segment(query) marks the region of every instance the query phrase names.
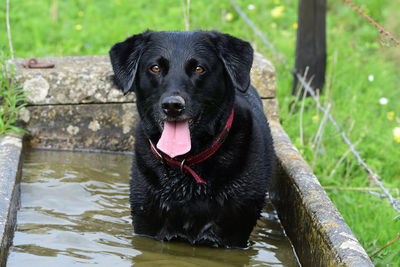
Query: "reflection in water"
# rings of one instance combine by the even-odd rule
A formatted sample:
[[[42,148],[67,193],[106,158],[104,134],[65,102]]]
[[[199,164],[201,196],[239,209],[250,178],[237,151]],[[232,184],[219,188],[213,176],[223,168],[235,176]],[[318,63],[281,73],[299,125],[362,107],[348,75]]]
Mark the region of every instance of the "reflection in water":
[[[27,266],[31,267],[95,265],[102,266],[223,266],[299,266],[290,245],[282,230],[276,214],[270,204],[266,207],[251,236],[249,248],[243,249],[218,249],[191,245],[181,242],[160,242],[144,237],[134,235],[131,223],[129,204],[129,172],[131,164],[131,156],[127,155],[33,150],[26,155],[21,186],[21,207],[17,216],[17,228],[6,266]]]

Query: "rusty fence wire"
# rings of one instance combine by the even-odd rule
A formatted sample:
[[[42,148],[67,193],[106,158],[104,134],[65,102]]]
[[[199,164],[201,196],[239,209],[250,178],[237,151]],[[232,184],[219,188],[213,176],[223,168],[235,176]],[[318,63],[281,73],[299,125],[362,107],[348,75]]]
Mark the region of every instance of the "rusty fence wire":
[[[392,45],[389,43],[391,43],[395,46],[400,45],[400,41],[398,40],[388,31],[372,18],[365,13],[361,8],[349,0],[344,0],[344,3],[348,5],[361,15],[361,16],[378,29],[379,33],[384,35],[385,36],[389,39],[388,46]]]
[[[271,51],[277,55],[278,59],[280,59],[287,70],[296,76],[301,85],[308,93],[316,103],[317,107],[321,110],[340,134],[343,140],[348,146],[350,150],[361,166],[363,166],[376,185],[382,190],[384,196],[389,199],[390,203],[394,209],[398,214],[394,219],[400,219],[400,206],[398,200],[392,196],[388,189],[386,189],[382,182],[381,183],[382,178],[368,166],[364,159],[360,155],[360,154],[355,148],[355,147],[336,121],[326,108],[323,107],[310,85],[302,75],[295,70],[290,70],[287,62],[284,57],[268,40],[262,32],[256,27],[254,23],[237,4],[235,0],[229,0],[235,9],[242,18],[251,28],[259,37],[265,45],[269,47]]]

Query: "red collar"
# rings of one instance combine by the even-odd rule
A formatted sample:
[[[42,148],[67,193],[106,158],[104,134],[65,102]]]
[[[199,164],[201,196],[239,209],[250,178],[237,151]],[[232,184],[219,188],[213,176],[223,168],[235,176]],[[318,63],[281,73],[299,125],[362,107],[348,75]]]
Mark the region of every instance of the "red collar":
[[[233,121],[234,113],[233,109],[223,129],[212,146],[196,155],[190,156],[182,160],[173,159],[166,155],[161,154],[156,148],[149,138],[151,150],[156,157],[163,163],[167,163],[169,166],[180,169],[183,173],[185,171],[191,174],[197,183],[205,185],[207,183],[190,167],[196,164],[204,161],[214,154],[219,148],[225,140],[229,133]]]

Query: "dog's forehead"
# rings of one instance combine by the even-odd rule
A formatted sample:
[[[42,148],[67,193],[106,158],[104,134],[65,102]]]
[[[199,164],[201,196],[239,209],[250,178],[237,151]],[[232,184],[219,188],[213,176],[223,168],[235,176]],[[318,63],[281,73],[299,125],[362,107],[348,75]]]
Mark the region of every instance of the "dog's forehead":
[[[189,59],[193,57],[202,57],[207,58],[215,54],[215,48],[207,33],[201,32],[153,32],[148,41],[144,54],[155,57],[160,56],[169,59]]]

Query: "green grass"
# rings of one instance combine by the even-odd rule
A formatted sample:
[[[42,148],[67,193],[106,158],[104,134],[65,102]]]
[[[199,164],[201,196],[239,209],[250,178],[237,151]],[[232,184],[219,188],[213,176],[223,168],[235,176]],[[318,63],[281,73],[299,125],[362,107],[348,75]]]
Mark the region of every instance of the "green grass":
[[[400,126],[400,47],[381,46],[382,37],[375,28],[341,1],[328,1],[327,28],[328,59],[327,82],[321,101],[325,104],[332,103],[331,112],[353,143],[358,142],[357,149],[368,164],[381,176],[386,187],[397,197],[400,186],[400,143],[394,140],[393,129]],[[52,11],[52,4],[56,1],[11,0],[11,23],[15,57],[30,57],[107,54],[108,50],[115,42],[123,40],[130,35],[149,29],[160,30],[184,30],[183,9],[179,0],[159,1],[136,0],[58,1],[57,19],[52,19],[56,13]],[[277,71],[277,92],[280,105],[281,123],[306,160],[312,165],[315,149],[311,145],[323,116],[311,99],[306,99],[303,117],[304,141],[300,141],[299,128],[300,102],[291,117],[287,116],[295,97],[291,97],[292,76],[279,60],[261,41],[241,19],[228,1],[192,0],[190,12],[190,29],[217,29],[250,41],[256,49],[272,61]],[[396,214],[388,202],[364,192],[329,188],[328,194],[369,254],[373,252],[395,238],[400,228],[400,221],[393,220]],[[297,14],[297,1],[286,0],[254,1],[237,1],[264,34],[286,58],[290,66],[294,66],[295,41]],[[348,149],[334,127],[328,123],[324,133],[321,148],[317,156],[314,171],[323,186],[354,188],[359,187],[374,187],[365,171],[349,153],[332,176],[331,173],[338,161]],[[353,0],[371,16],[400,39],[400,25],[398,18],[400,7],[396,1],[382,0]],[[377,266],[400,266],[400,242],[396,242],[372,259]],[[8,51],[7,35],[0,35],[0,50]],[[0,28],[5,29],[5,6],[0,6]],[[284,6],[281,16],[272,17],[271,10],[279,6]],[[378,100],[383,97],[388,98],[388,104],[382,106]],[[252,3],[256,9],[250,10],[246,7]],[[371,74],[375,79],[371,82],[368,78]]]

